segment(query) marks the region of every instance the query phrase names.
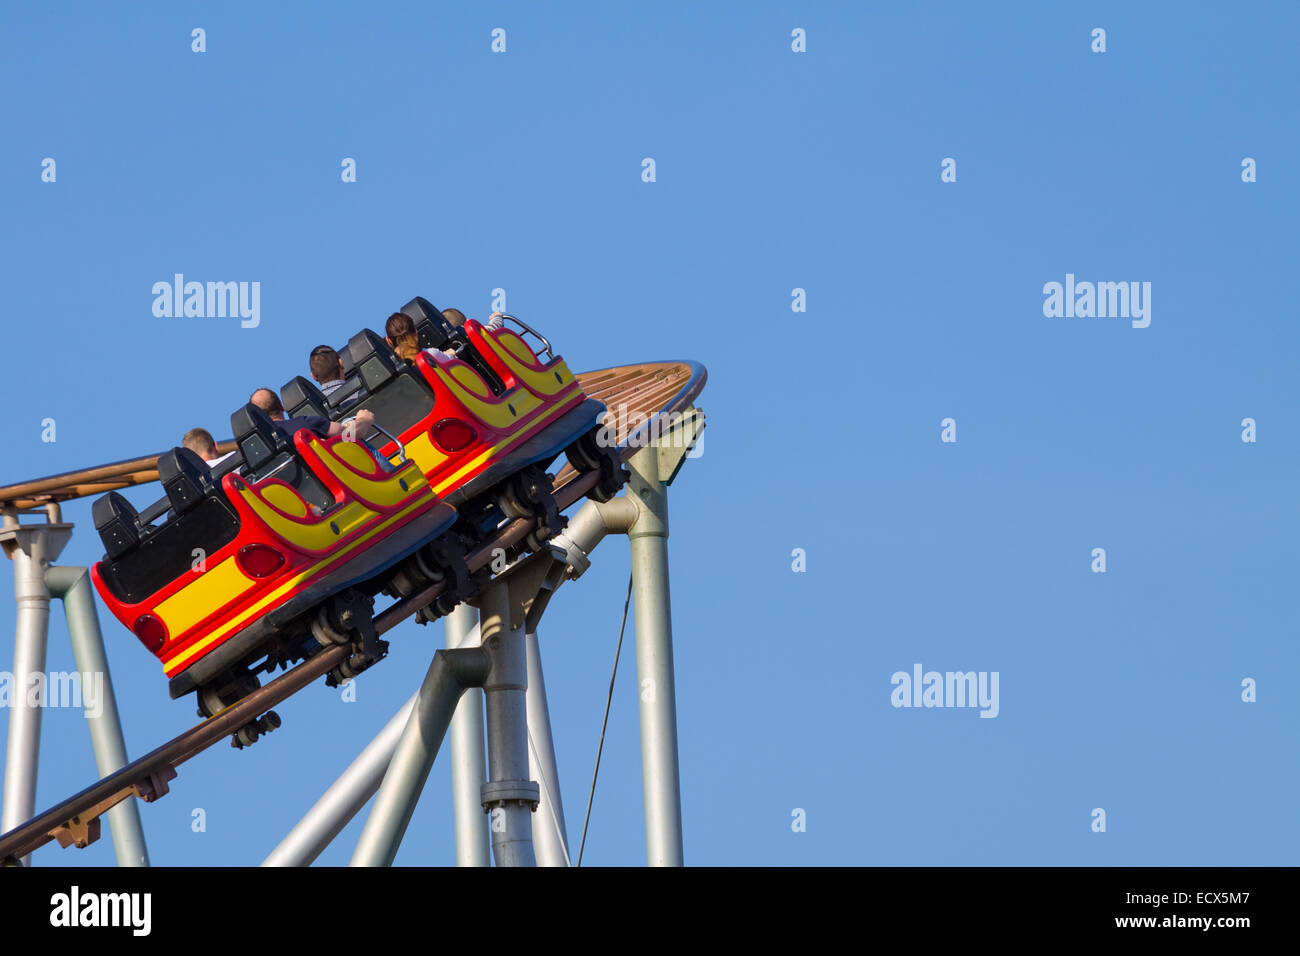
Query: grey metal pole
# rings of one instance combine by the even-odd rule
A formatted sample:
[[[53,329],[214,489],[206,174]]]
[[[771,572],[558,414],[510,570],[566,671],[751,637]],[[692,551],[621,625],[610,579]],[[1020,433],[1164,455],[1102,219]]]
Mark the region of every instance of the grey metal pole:
[[[13,698],[11,702],[3,793],[3,812],[0,816],[0,832],[7,832],[32,817],[34,810],[42,709],[44,702],[44,671],[48,633],[49,597],[43,578],[43,560],[19,551],[14,554],[15,592],[17,608],[13,673]],[[21,859],[24,866],[31,864],[29,855]],[[40,686],[32,686],[34,677]]]
[[[536,632],[526,632],[525,639],[527,678],[526,703],[529,740],[530,775],[540,782],[539,802],[533,832],[538,866],[571,866],[568,850],[567,834],[561,797],[558,768],[553,739],[538,639]]]
[[[34,815],[42,708],[45,702],[45,664],[47,644],[50,594],[45,582],[45,570],[61,551],[70,535],[71,525],[52,525],[58,518],[58,505],[50,507],[51,524],[21,525],[15,511],[6,508],[1,536],[7,555],[14,561],[14,590],[17,608],[15,632],[13,683],[3,788],[3,804],[0,810],[0,832],[6,832],[30,819]],[[23,866],[31,865],[29,854],[20,859]]]
[[[99,776],[103,778],[120,769],[128,763],[127,751],[89,574],[85,567],[49,567],[45,579],[51,595],[63,600],[75,663],[81,677],[88,727]],[[107,811],[116,859],[119,866],[149,866],[149,859],[137,801],[126,800]],[[86,690],[86,681],[92,682],[93,691]],[[92,703],[89,697],[93,693],[96,699]]]
[[[379,788],[418,696],[409,699],[260,865],[268,867],[306,866],[311,864],[329,844],[347,825]]]
[[[481,642],[491,661],[490,675],[484,684],[489,778],[481,789],[482,803],[489,815],[493,853],[497,866],[536,866],[536,858],[533,844],[531,814],[538,801],[538,787],[529,778],[526,693],[527,669],[522,609],[516,608],[511,583],[522,567],[540,559],[551,560],[545,552],[528,559],[491,583],[479,596]]]
[[[669,531],[666,487],[659,477],[657,448],[651,445],[632,456],[627,496],[637,504],[639,515],[628,532],[631,548],[640,715],[647,863],[653,866],[680,866],[684,864],[680,795],[667,539]]]
[[[486,780],[484,739],[483,691],[475,686],[466,690],[458,703],[449,731],[449,739],[453,800],[453,816],[457,866],[486,867],[491,865],[488,821],[481,805],[480,788]],[[473,607],[462,603],[444,618],[447,648],[476,646],[480,643],[477,615]]]
[[[453,650],[438,650],[435,654],[374,801],[350,863],[354,866],[391,866],[464,687],[480,684],[488,674],[488,657],[480,648],[461,648]]]

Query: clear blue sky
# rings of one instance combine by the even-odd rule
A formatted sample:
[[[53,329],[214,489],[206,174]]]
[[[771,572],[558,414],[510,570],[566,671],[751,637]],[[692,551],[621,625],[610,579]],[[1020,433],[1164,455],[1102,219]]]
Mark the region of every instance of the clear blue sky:
[[[8,7],[0,15],[0,195],[6,338],[0,484],[163,449],[196,424],[220,432],[253,387],[304,373],[309,348],[375,325],[414,294],[482,316],[500,286],[510,309],[544,329],[576,370],[682,356],[708,365],[706,452],[684,469],[672,492],[672,577],[686,858],[694,864],[1282,864],[1296,861],[1298,612],[1297,240],[1296,5],[1066,4],[485,4],[466,9],[418,4],[140,4]],[[141,811],[156,864],[256,864],[415,688],[442,630],[408,624],[394,633],[390,659],[360,679],[356,704],[316,685],[280,708],[285,727],[246,753],[220,746],[182,767],[169,797]],[[571,836],[579,834],[628,569],[625,545],[607,541],[590,575],[565,589],[547,614],[542,639]],[[628,634],[586,855],[593,865],[644,860],[634,667]],[[160,666],[106,613],[102,617],[133,757],[192,723],[191,703],[169,701]],[[913,667],[999,673],[1000,713],[891,707],[891,675]],[[261,282],[261,321],[155,318],[151,286],[179,272],[196,280]],[[1151,282],[1152,322],[1043,316],[1043,286],[1070,273],[1081,280]],[[37,801],[42,808],[89,782],[94,768],[81,716],[49,710]],[[449,772],[437,764],[397,862],[452,861]],[[87,500],[65,508],[79,529],[62,561],[89,565],[101,555]],[[0,572],[0,668],[12,667],[12,580]],[[109,864],[108,839],[86,851],[41,851],[46,863]],[[54,611],[48,667],[73,668],[60,610]],[[358,820],[321,860],[345,863],[361,826]],[[957,443],[940,442],[940,421],[956,419]],[[357,183],[339,181],[344,157],[357,160]],[[191,53],[192,28],[206,29],[207,53]],[[1257,160],[1258,182],[1242,183],[1242,158]],[[939,181],[943,158],[957,160],[957,182]],[[792,288],[806,289],[807,313],[791,312]],[[807,53],[791,52],[793,28],[807,30]],[[1093,27],[1107,30],[1105,54],[1091,52]],[[1243,678],[1258,682],[1258,702],[1241,701]],[[507,53],[490,52],[495,27],[506,29]],[[57,420],[57,442],[41,442],[43,418]],[[190,831],[193,808],[206,809],[207,832]],[[1095,807],[1107,810],[1107,833],[1089,828]],[[1107,549],[1107,573],[1089,570],[1097,547]],[[807,833],[791,832],[793,809],[807,811]],[[792,549],[806,549],[807,572],[791,571]],[[43,158],[56,160],[57,182],[41,182]],[[1240,440],[1245,417],[1257,421],[1258,441]],[[643,158],[656,160],[657,182],[641,181]]]

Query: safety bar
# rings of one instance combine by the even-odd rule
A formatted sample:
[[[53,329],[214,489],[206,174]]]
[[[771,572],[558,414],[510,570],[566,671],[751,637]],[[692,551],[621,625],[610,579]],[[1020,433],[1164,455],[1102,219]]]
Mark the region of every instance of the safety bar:
[[[399,458],[402,464],[406,464],[406,458],[403,443],[395,436],[379,425],[377,421],[372,421],[372,428],[387,438],[397,446]],[[343,423],[345,426],[356,420],[355,417]],[[379,449],[373,449],[378,453]]]
[[[526,334],[530,334],[538,340],[543,347],[539,355],[543,352],[547,355],[549,361],[554,361],[554,355],[548,339],[517,317],[513,315],[503,313],[501,316],[503,320],[510,320],[520,327]]]

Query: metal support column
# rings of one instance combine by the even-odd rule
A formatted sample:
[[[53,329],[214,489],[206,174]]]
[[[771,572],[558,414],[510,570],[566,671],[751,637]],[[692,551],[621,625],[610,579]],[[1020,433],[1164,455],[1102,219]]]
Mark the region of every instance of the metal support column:
[[[481,685],[488,674],[489,656],[478,648],[461,648],[453,650],[437,650],[378,792],[350,863],[354,866],[391,866],[463,690],[468,687]]]
[[[629,443],[640,447],[629,462],[631,477],[624,496],[603,504],[590,502],[582,507],[552,543],[565,549],[569,576],[577,579],[589,566],[589,554],[607,533],[627,533],[630,539],[634,595],[647,861],[651,866],[682,865],[684,861],[667,545],[668,529],[667,488],[675,479],[687,457],[693,457],[705,425],[704,413],[692,405],[673,419],[649,421],[629,435]]]
[[[83,567],[66,566],[48,568],[46,582],[52,596],[63,600],[75,663],[83,685],[83,702],[87,702],[86,718],[98,772],[101,779],[119,770],[128,763],[126,746],[88,570]],[[118,866],[149,866],[149,860],[137,800],[125,800],[106,812]],[[85,687],[86,681],[95,681],[98,713],[91,714]]]
[[[480,788],[487,779],[484,750],[483,690],[476,687],[465,690],[460,700],[450,726],[449,735],[456,861],[458,866],[487,867],[491,865],[488,822],[481,805]],[[474,607],[462,604],[444,618],[447,648],[479,646],[477,615]]]
[[[72,525],[61,523],[58,504],[47,506],[48,523],[22,525],[14,508],[5,507],[0,528],[0,545],[14,563],[14,590],[17,608],[14,653],[13,681],[3,789],[3,803],[0,812],[0,832],[6,832],[30,819],[34,815],[41,720],[45,691],[45,664],[47,644],[50,594],[45,581],[45,571],[61,552],[70,537]],[[31,864],[29,855],[20,859],[23,866]]]
[[[531,815],[538,805],[539,787],[530,778],[527,712],[527,690],[526,615],[546,576],[564,552],[549,547],[516,563],[488,585],[479,596],[481,645],[491,659],[491,671],[484,685],[488,752],[489,779],[481,791],[482,806],[488,811],[494,857],[498,866],[536,866]]]
[[[659,450],[651,445],[634,454],[630,462],[631,476],[626,494],[638,507],[638,517],[628,532],[631,547],[640,719],[647,864],[654,866],[680,866],[684,864],[681,812],[667,540],[668,534],[667,488],[660,476]]]
[[[379,788],[405,726],[418,698],[418,692],[407,701],[260,865],[270,867],[306,866],[311,864],[329,844],[347,825]]]

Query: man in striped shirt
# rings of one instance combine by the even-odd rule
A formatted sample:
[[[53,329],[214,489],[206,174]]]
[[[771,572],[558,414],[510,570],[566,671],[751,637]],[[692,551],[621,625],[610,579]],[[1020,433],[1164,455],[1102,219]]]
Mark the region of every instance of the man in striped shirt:
[[[344,385],[344,377],[342,363],[338,353],[332,348],[326,345],[321,345],[313,349],[310,356],[309,363],[311,374],[318,384],[321,392],[327,396]]]

